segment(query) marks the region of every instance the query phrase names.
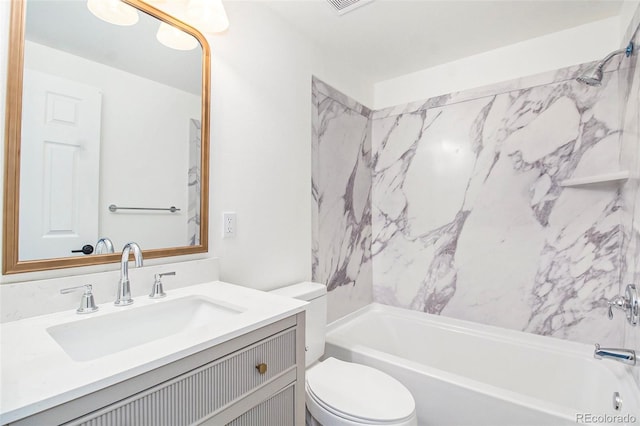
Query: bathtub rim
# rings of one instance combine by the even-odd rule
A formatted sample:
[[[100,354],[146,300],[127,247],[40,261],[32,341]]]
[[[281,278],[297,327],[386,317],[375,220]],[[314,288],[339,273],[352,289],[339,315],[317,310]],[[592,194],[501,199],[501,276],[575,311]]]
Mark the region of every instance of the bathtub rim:
[[[584,358],[585,352],[592,353],[594,349],[593,345],[549,336],[545,336],[523,331],[495,326],[434,314],[373,302],[351,313],[328,324],[326,329],[327,335],[345,325],[351,321],[364,315],[369,312],[384,312],[411,318],[422,322],[426,322],[441,328],[445,328],[454,331],[468,333],[472,330],[474,334],[504,342],[518,342],[533,346],[540,349],[547,349],[552,352],[570,353]],[[554,346],[549,342],[555,342]],[[630,373],[632,367],[628,367]]]
[[[528,409],[534,410],[575,422],[577,414],[583,413],[579,408],[570,407],[457,374],[366,346],[335,337],[336,332],[351,322],[371,312],[414,319],[445,330],[469,334],[501,342],[514,343],[529,346],[533,349],[582,359],[591,357],[593,348],[588,344],[494,326],[401,308],[373,302],[327,325],[326,343],[356,354],[403,367],[415,372],[425,374],[435,379],[453,384],[470,391],[488,395]],[[603,363],[599,367],[607,370],[620,381],[620,391],[626,403],[620,415],[630,412],[633,416],[636,408],[640,413],[640,390],[633,379],[632,367],[605,361],[596,361]]]

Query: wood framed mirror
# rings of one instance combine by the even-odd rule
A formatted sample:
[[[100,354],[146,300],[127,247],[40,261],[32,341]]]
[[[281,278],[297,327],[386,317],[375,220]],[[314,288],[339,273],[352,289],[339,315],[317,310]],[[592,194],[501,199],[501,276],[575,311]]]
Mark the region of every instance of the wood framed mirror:
[[[122,0],[123,5],[138,15],[133,25],[115,25],[97,18],[89,9],[87,0],[13,0],[11,10],[6,109],[3,223],[3,274],[11,274],[110,263],[120,261],[120,249],[129,241],[138,242],[146,259],[200,253],[208,251],[210,68],[210,48],[201,33],[178,19],[142,1]],[[116,251],[109,254],[109,244],[97,244],[107,239]]]

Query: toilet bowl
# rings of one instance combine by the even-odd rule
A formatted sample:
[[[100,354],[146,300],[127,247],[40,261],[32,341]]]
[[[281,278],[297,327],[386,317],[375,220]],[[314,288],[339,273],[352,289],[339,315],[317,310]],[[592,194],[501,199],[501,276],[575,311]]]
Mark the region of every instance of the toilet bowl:
[[[324,426],[380,425],[409,426],[416,424],[415,405],[412,395],[399,381],[380,371],[364,365],[342,361],[334,358],[329,358],[306,370],[306,398],[307,408],[314,419]]]
[[[326,287],[321,284],[306,282],[274,290],[273,293],[310,302],[305,308],[306,318],[306,378],[305,383],[308,426],[353,426],[376,425],[399,426],[417,426],[414,397],[399,381],[385,373],[371,367],[334,358],[329,358],[319,361],[324,352],[326,321]]]

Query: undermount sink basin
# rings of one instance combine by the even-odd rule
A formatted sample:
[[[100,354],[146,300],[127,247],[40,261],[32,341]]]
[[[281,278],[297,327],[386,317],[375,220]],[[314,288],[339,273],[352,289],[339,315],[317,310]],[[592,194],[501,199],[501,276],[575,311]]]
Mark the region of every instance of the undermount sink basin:
[[[125,310],[95,317],[82,318],[76,321],[47,328],[47,332],[66,353],[75,361],[88,361],[112,354],[162,338],[205,325],[227,320],[245,311],[242,307],[200,296],[188,296],[179,299],[162,301],[151,305],[129,308]]]

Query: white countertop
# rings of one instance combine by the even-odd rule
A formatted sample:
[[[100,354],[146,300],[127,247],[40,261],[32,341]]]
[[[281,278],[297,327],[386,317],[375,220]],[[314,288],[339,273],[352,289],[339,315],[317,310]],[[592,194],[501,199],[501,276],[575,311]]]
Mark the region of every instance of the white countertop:
[[[99,305],[100,311],[91,314],[79,315],[74,311],[66,311],[2,324],[0,328],[1,350],[1,369],[0,424],[12,422],[128,379],[229,340],[304,310],[305,302],[222,282],[216,281],[168,291],[166,298],[153,300],[146,297],[134,298],[135,304],[125,307],[116,307],[111,303]],[[52,326],[97,317],[153,304],[166,302],[190,295],[200,295],[213,299],[242,305],[247,310],[233,317],[233,321],[222,321],[195,328],[90,361],[80,362],[72,360],[49,334],[46,329]]]

